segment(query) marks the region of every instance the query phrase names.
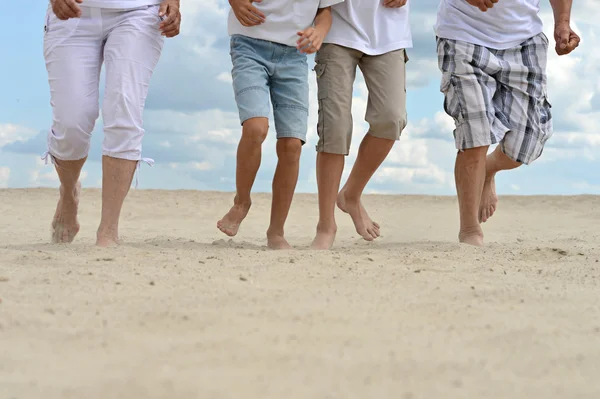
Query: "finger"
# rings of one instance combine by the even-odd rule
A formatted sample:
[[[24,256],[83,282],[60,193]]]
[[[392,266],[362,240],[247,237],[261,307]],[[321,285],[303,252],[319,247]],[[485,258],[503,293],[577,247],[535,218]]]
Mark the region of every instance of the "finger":
[[[170,38],[176,36],[180,33],[180,28],[176,26],[172,29],[168,31],[163,32],[163,35],[168,38]]]
[[[298,43],[299,48],[304,47],[309,41],[310,32],[309,31],[310,28],[302,32],[298,32],[298,33],[301,37],[297,40],[297,45]]]
[[[247,10],[246,14],[245,14],[247,19],[254,25],[258,25],[263,23],[264,22],[264,18],[262,18],[251,11],[249,10]]]
[[[248,8],[249,11],[258,17],[262,21],[264,21],[266,17],[263,13],[258,10],[255,6],[251,5]]]
[[[62,13],[61,9],[58,6],[54,5],[53,7],[53,11],[55,15],[59,20],[63,20],[64,19]]]
[[[255,26],[261,23],[261,21],[248,10],[242,10],[240,13],[240,17],[244,22],[245,26]]]
[[[315,31],[309,37],[309,42],[315,47],[320,44],[320,38],[319,34]]]
[[[163,29],[162,30],[162,34],[167,37],[171,37],[179,33],[180,25],[180,19],[176,18],[174,21]]]
[[[81,14],[81,10],[80,8],[74,0],[66,0],[65,2],[68,7],[69,11],[69,15],[72,17],[79,17]]]
[[[168,5],[168,4],[164,2],[163,1],[160,5],[159,10],[159,14],[157,14],[161,17],[163,16],[167,13]]]
[[[159,10],[159,16],[162,16],[161,17],[166,15],[166,18],[161,22],[160,26],[161,30],[172,24],[175,20],[178,14],[177,10],[173,7],[168,6],[167,5],[166,14],[161,15]]]
[[[65,20],[69,18],[68,13],[67,15],[68,8],[63,2],[59,2],[57,5],[55,2],[55,7],[54,11],[57,17],[62,20]]]
[[[297,47],[298,49],[302,49],[306,47],[310,44],[310,40],[309,42],[308,38],[303,38],[302,40],[298,42]]]
[[[491,0],[485,0],[485,6],[488,8],[493,8],[494,4]]]

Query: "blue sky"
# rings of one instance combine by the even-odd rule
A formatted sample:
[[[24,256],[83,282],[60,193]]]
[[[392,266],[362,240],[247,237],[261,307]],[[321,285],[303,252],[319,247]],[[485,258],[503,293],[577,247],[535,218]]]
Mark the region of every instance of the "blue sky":
[[[228,6],[225,0],[184,1],[182,5],[183,22],[181,36],[168,40],[152,81],[145,114],[144,156],[154,158],[156,163],[152,168],[145,166],[141,168],[139,188],[234,191],[235,152],[240,130],[231,85],[226,19]],[[553,106],[555,131],[541,159],[531,165],[498,177],[499,194],[600,194],[600,67],[600,29],[594,16],[600,8],[596,0],[578,0],[573,10],[573,25],[582,38],[582,44],[572,56],[558,58],[553,52],[549,59],[549,99]],[[58,180],[51,166],[43,164],[39,158],[46,148],[46,134],[51,122],[48,83],[42,52],[43,30],[47,0],[8,1],[3,7],[4,19],[0,37],[0,47],[5,55],[0,66],[0,187],[58,187]],[[388,159],[367,188],[370,193],[454,195],[453,166],[455,151],[452,139],[452,122],[443,114],[433,28],[438,0],[413,0],[411,4],[411,24],[414,40],[407,69],[409,125]],[[316,134],[315,76],[310,74],[311,103],[308,142],[303,151],[298,192],[316,192],[316,182],[314,170]],[[367,91],[360,76],[355,86],[353,154],[346,159],[348,172],[354,160],[357,147],[367,127],[364,121]],[[100,118],[93,135],[93,144],[82,178],[84,187],[100,187],[102,122]],[[276,164],[274,131],[271,133],[263,149],[263,161],[255,187],[256,191],[270,191],[272,175]],[[552,38],[553,22],[548,0],[542,0],[542,11],[548,37]]]

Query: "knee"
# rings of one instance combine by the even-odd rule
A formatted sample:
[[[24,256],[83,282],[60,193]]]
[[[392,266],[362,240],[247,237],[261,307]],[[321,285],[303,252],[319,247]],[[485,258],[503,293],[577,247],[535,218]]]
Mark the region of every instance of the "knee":
[[[84,106],[77,111],[74,112],[72,108],[68,109],[62,108],[54,110],[55,123],[56,127],[64,136],[79,135],[91,135],[95,125],[95,123],[99,115],[99,107],[97,106]]]
[[[89,149],[92,132],[99,114],[99,110],[98,106],[81,107],[78,112],[73,112],[73,109],[54,109],[54,122],[49,139],[49,149],[53,156],[59,159],[68,160],[75,160],[85,158]]]
[[[242,132],[244,138],[258,144],[262,144],[265,140],[267,136],[269,127],[267,119],[263,118],[253,118],[244,122],[243,127],[243,134]]]
[[[298,162],[300,158],[302,146],[302,142],[298,139],[294,138],[279,138],[277,144],[277,154],[279,159],[282,160],[292,162]]]
[[[399,137],[402,131],[406,128],[407,122],[407,113],[400,110],[389,109],[379,115],[376,122],[370,125],[373,135],[385,138],[395,139]]]

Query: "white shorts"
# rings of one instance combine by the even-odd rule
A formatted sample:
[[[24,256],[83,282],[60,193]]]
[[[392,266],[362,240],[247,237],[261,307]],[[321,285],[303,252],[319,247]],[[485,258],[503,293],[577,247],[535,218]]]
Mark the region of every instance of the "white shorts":
[[[106,74],[106,81],[102,113],[104,128],[103,155],[128,160],[141,160],[143,130],[143,111],[151,77],[162,52],[164,39],[159,30],[160,19],[158,5],[125,10],[82,7],[82,16],[64,21],[58,19],[50,7],[47,12],[44,39],[44,54],[50,87],[53,123],[48,135],[48,154],[52,160],[79,160],[88,156],[91,135],[99,115],[99,85],[101,68],[104,62]]]

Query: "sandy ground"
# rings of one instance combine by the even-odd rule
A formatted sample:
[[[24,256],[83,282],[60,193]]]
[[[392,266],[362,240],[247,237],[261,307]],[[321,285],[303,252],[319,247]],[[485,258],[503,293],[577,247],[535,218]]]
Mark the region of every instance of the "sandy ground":
[[[0,399],[76,398],[81,399],[219,398],[250,399],[358,398],[362,399],[509,398],[571,399],[600,398],[600,197],[502,197],[497,215],[485,225],[489,246],[483,250],[456,245],[457,215],[455,198],[371,196],[364,201],[382,226],[383,238],[371,244],[359,240],[345,214],[338,216],[340,231],[335,249],[329,253],[308,251],[317,217],[316,197],[302,194],[295,198],[288,229],[289,240],[300,249],[288,252],[272,252],[264,248],[270,198],[257,194],[252,212],[235,240],[223,239],[214,223],[228,209],[232,194],[179,191],[132,191],[125,207],[121,229],[126,244],[117,249],[99,250],[93,246],[100,208],[99,190],[84,190],[80,215],[82,230],[74,245],[49,245],[49,226],[57,197],[56,190],[0,190]]]

